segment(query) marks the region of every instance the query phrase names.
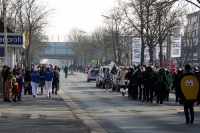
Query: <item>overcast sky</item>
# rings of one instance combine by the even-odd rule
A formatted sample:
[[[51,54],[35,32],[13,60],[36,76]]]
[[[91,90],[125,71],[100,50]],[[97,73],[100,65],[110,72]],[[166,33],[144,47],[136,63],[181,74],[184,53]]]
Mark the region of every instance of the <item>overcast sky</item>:
[[[115,0],[42,0],[49,3],[50,4],[49,8],[54,8],[56,13],[55,13],[51,19],[50,24],[52,26],[47,28],[47,34],[50,35],[66,35],[70,30],[70,29],[75,27],[80,28],[86,31],[87,32],[91,32],[91,30],[98,26],[102,24],[104,18],[100,16],[114,6]]]

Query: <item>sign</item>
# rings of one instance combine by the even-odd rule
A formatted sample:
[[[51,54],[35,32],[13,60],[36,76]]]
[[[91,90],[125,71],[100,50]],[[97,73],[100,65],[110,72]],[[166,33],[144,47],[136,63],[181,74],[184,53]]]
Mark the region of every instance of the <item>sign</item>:
[[[133,60],[139,60],[140,59],[141,49],[141,38],[140,37],[136,37],[134,38],[133,39],[133,48],[132,46],[133,50],[132,49],[133,52]]]
[[[18,36],[15,35],[15,36],[8,35],[7,38],[7,44],[10,45],[8,44],[17,45],[22,45],[23,43],[23,36],[22,35]],[[0,44],[4,44],[4,36],[2,35],[0,35]]]
[[[181,42],[181,28],[179,27],[175,27],[172,32],[171,42],[172,40],[171,47],[171,57],[180,57],[181,55],[181,46],[180,48]]]
[[[0,58],[4,57],[4,48],[0,48]]]

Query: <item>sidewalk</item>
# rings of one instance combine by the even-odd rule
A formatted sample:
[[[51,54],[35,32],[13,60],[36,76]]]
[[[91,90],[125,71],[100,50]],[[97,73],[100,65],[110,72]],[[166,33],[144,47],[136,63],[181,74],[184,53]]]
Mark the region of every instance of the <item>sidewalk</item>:
[[[0,133],[90,133],[89,129],[85,126],[81,120],[80,120],[66,103],[67,102],[71,102],[71,100],[66,98],[63,101],[63,98],[65,94],[62,90],[60,90],[57,95],[52,94],[51,98],[46,98],[46,94],[45,90],[43,95],[38,95],[38,97],[32,97],[32,95],[22,95],[22,101],[20,102],[5,102],[2,100],[0,100]],[[39,94],[40,93],[40,89],[38,89]]]

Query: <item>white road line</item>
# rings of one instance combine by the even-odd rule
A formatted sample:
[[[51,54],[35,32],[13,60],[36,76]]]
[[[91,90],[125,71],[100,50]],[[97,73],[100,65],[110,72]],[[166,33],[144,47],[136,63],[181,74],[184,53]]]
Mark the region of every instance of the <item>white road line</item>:
[[[37,114],[31,114],[30,120],[31,119],[38,119],[39,117],[39,115]]]
[[[68,83],[71,84],[73,83]]]
[[[177,108],[176,108],[175,109],[179,111],[185,111]]]

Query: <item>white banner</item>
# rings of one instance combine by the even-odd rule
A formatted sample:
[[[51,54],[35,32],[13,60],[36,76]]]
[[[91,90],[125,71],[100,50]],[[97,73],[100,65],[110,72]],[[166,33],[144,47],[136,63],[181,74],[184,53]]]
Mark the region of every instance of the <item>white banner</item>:
[[[139,60],[140,59],[141,49],[141,38],[140,37],[137,37],[133,38],[133,48],[132,46],[133,50],[132,49],[133,53],[133,55],[132,53],[133,56],[133,60]]]
[[[171,57],[180,57],[181,55],[181,28],[179,27],[175,27],[172,32],[171,41],[172,42],[171,45]]]

